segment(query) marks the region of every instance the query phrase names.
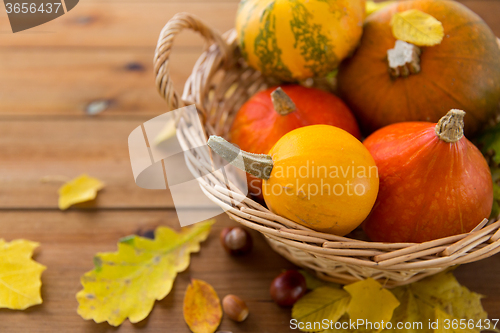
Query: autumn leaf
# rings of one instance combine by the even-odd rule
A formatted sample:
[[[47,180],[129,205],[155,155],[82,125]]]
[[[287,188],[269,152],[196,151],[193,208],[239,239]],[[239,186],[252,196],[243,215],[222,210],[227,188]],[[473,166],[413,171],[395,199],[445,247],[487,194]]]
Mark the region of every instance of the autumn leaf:
[[[165,125],[160,132],[156,137],[154,140],[154,144],[157,145],[161,144],[162,142],[166,141],[176,135],[176,128],[175,121],[174,119],[170,119]]]
[[[166,227],[157,227],[154,240],[137,236],[129,236],[119,241],[117,252],[97,254],[94,260],[95,268],[81,278],[83,289],[76,296],[79,303],[78,312],[84,319],[92,319],[98,323],[106,321],[111,325],[118,326],[127,318],[133,323],[143,320],[152,310],[155,300],[161,300],[170,292],[176,275],[188,267],[190,253],[198,252],[200,248],[199,243],[207,238],[214,219],[188,228],[183,228],[180,233]]]
[[[328,286],[324,286],[316,289],[300,298],[294,305],[292,309],[292,318],[296,319],[298,323],[304,323],[300,326],[301,331],[308,332],[319,332],[318,327],[314,327],[312,323],[317,322],[321,322],[325,319],[335,322],[339,320],[346,312],[350,297],[348,293],[341,289],[333,288]]]
[[[352,298],[348,306],[347,311],[350,319],[354,321],[361,320],[373,323],[378,323],[390,321],[392,317],[394,309],[398,307],[400,303],[393,294],[373,279],[369,278],[346,286],[343,288],[350,294]]]
[[[431,305],[435,308],[439,308],[451,315],[460,318],[479,320],[487,318],[487,313],[483,310],[481,302],[482,295],[470,291],[465,287],[459,284],[451,271],[438,274],[407,286],[418,299]]]
[[[188,287],[185,294],[183,308],[183,312],[185,321],[193,333],[214,333],[220,324],[222,317],[222,310],[219,297],[211,285],[201,280],[192,279],[191,283]]]
[[[434,317],[438,324],[434,330],[435,333],[478,333],[480,332],[480,330],[472,329],[467,328],[467,325],[465,325],[465,329],[461,328],[459,324],[461,319],[450,315],[439,308],[436,308]],[[457,324],[457,328],[453,329],[447,328],[445,326],[445,320],[449,320],[451,328],[454,320]],[[474,324],[477,322],[475,320]]]
[[[396,1],[388,1],[376,2],[369,0],[366,3],[366,16],[367,16],[386,7],[391,4],[395,2]]]
[[[92,200],[96,197],[98,191],[104,187],[103,183],[97,179],[84,174],[70,181],[65,183],[59,190],[59,201],[58,205],[60,210],[65,210],[74,204]]]
[[[0,308],[5,308],[23,310],[31,306],[43,303],[40,293],[41,285],[41,274],[47,268],[32,259],[34,249],[38,247],[39,243],[23,240],[15,240],[10,242],[6,242],[0,238]]]
[[[415,9],[411,9],[403,12],[394,14],[391,21],[393,35],[397,39],[419,46],[431,46],[440,44],[444,36],[444,29],[442,23],[430,15],[421,11]]]
[[[395,296],[400,305],[395,308],[389,323],[384,319],[385,324],[382,333],[449,333],[453,330],[444,330],[443,319],[473,321],[477,324],[479,322],[483,323],[487,316],[481,305],[481,295],[475,293],[460,285],[451,272],[444,272],[410,284],[385,291]],[[366,322],[381,323],[381,316],[374,314],[382,312],[373,302],[382,303],[382,299],[387,298],[393,307],[396,304],[390,295],[380,296],[380,287],[368,279],[343,287],[350,290],[355,287],[356,291],[351,293],[352,299],[347,310],[350,315],[343,315],[339,320],[339,327],[345,327],[338,329],[328,329],[323,333],[363,333],[376,332],[374,328],[370,329],[364,326],[350,327],[349,323],[356,320],[356,316]],[[368,313],[353,315],[351,306],[357,303],[360,307],[360,312],[367,311]],[[429,327],[429,321],[433,322],[439,320],[440,326],[435,329]],[[456,333],[479,333],[479,330],[457,330]],[[375,300],[378,293],[380,300]],[[361,288],[364,284],[367,288]],[[398,324],[403,325],[398,328]]]
[[[491,160],[497,164],[500,164],[500,123],[486,130],[479,135],[475,142],[479,147],[484,155],[489,156]]]
[[[387,330],[383,332],[426,332],[430,333],[434,331],[426,324],[429,320],[434,321],[445,317],[470,320],[468,319],[473,319],[476,323],[487,318],[487,314],[483,309],[481,303],[481,295],[471,292],[467,288],[460,285],[451,272],[445,272],[427,278],[409,285],[395,288],[393,292],[402,304],[395,310],[392,320],[393,326],[393,330]],[[398,330],[394,328],[398,322],[407,323],[411,323],[411,329]],[[424,323],[421,328],[415,327],[413,323],[418,323],[420,322]],[[445,328],[439,327],[440,332]]]
[[[479,147],[489,164],[494,184],[493,185],[494,202],[490,218],[497,218],[500,214],[500,123],[499,123],[481,133],[474,142]]]

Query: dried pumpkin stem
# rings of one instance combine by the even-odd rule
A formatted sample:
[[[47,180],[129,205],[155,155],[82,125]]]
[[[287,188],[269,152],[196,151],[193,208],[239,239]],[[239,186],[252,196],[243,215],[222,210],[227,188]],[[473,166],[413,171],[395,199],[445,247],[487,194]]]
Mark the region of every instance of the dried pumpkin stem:
[[[296,106],[292,99],[283,91],[281,87],[279,87],[271,93],[271,97],[275,111],[279,114],[283,116],[285,116],[291,113],[296,111]]]
[[[387,51],[387,57],[389,66],[389,70],[390,74],[393,78],[402,77],[407,77],[412,74],[416,74],[420,72],[421,69],[420,64],[420,60],[421,50],[418,46],[399,40],[397,40],[394,48]]]
[[[218,136],[210,136],[207,144],[211,149],[225,160],[236,167],[252,175],[265,180],[269,180],[273,166],[273,162],[271,156],[263,154],[255,154],[246,152],[233,145],[224,139]]]
[[[459,141],[464,135],[464,120],[465,112],[461,110],[452,109],[443,117],[439,121],[435,128],[436,135],[442,140],[449,143],[454,143]]]

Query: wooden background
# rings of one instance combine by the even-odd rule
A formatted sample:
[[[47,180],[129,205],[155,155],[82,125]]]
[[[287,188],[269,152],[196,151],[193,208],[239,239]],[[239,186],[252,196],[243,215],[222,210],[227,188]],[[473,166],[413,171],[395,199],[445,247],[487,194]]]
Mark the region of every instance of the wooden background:
[[[196,14],[221,32],[232,28],[237,5],[237,0],[136,0],[81,0],[77,7],[59,19],[24,32],[12,34],[4,7],[0,5],[0,237],[9,241],[20,237],[42,243],[35,258],[49,268],[42,275],[44,303],[24,311],[0,310],[0,332],[189,332],[182,318],[182,302],[185,289],[191,277],[205,280],[213,285],[221,298],[231,292],[247,301],[251,313],[246,322],[237,325],[224,317],[219,330],[234,332],[289,332],[290,310],[277,307],[270,299],[268,291],[270,282],[282,269],[294,267],[269,249],[262,237],[254,232],[255,249],[251,255],[238,259],[227,256],[218,243],[218,232],[225,226],[236,224],[223,215],[219,217],[210,237],[202,246],[201,253],[193,255],[190,268],[178,276],[171,294],[156,304],[149,318],[134,326],[127,321],[118,329],[84,320],[77,315],[75,294],[81,289],[79,277],[93,267],[92,258],[96,252],[115,251],[117,240],[124,236],[163,225],[179,228],[169,191],[142,190],[135,185],[128,156],[127,137],[133,129],[149,119],[166,111],[165,105],[155,89],[152,65],[153,54],[159,32],[163,26],[175,13],[184,11]],[[458,268],[455,275],[469,288],[486,296],[483,303],[491,318],[500,318],[500,255],[483,261]],[[86,172],[108,184],[95,201],[61,213],[57,208],[57,190],[61,184],[56,178],[76,176]],[[184,33],[176,40],[173,56],[172,73],[176,86],[180,90],[202,48],[202,39],[192,33]],[[500,0],[464,0],[463,3],[481,15],[500,37]],[[96,116],[87,115],[88,106],[95,102],[107,104],[106,110]],[[52,181],[41,181],[51,175]]]

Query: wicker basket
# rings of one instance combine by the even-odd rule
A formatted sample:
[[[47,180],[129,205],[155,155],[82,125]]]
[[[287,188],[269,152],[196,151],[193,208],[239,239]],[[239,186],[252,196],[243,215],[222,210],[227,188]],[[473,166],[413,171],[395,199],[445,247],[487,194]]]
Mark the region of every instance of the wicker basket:
[[[198,154],[191,149],[187,160],[188,166],[197,178],[204,193],[214,202],[225,210],[230,218],[247,227],[261,232],[274,250],[295,264],[315,271],[320,278],[343,284],[371,277],[390,287],[407,284],[446,269],[451,266],[481,260],[500,251],[500,221],[495,222],[484,220],[472,232],[423,243],[375,243],[317,232],[275,214],[236,190],[228,190],[221,175],[216,172],[207,176],[213,169],[209,154]],[[247,66],[240,55],[234,29],[221,35],[190,14],[182,13],[176,15],[169,21],[161,32],[154,59],[157,88],[167,102],[170,111],[194,103],[199,111],[205,130],[189,125],[197,121],[186,116],[178,122],[177,136],[184,150],[198,147],[207,140],[207,135],[226,135],[236,112],[246,100],[256,92],[276,83]],[[193,30],[201,34],[208,43],[208,47],[197,61],[186,83],[182,97],[175,92],[169,73],[169,58],[175,36],[186,28]],[[316,85],[322,82],[308,82]]]

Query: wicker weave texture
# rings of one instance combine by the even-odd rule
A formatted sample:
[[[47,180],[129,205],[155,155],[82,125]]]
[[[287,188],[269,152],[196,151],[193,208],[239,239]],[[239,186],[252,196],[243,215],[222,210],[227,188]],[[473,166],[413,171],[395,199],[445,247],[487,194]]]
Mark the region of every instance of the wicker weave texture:
[[[455,265],[481,260],[500,251],[500,221],[483,221],[470,233],[453,236],[424,243],[376,243],[317,232],[275,214],[246,196],[233,184],[227,184],[223,175],[214,167],[210,151],[200,153],[196,148],[205,145],[208,135],[226,136],[235,114],[244,102],[258,91],[279,83],[263,76],[245,64],[238,50],[234,29],[221,35],[194,16],[186,13],[179,13],[168,22],[161,32],[154,59],[154,65],[158,90],[167,103],[170,111],[186,105],[196,104],[204,129],[195,126],[199,120],[184,114],[177,118],[177,136],[182,147],[186,151],[187,165],[195,176],[207,197],[225,210],[230,218],[249,228],[256,230],[264,235],[273,249],[297,265],[313,270],[320,278],[344,284],[370,277],[380,281],[389,287],[410,283]],[[194,66],[181,97],[175,92],[169,73],[169,58],[175,38],[184,28],[198,32],[207,41],[207,47]],[[309,80],[303,84],[322,86],[329,83]]]

